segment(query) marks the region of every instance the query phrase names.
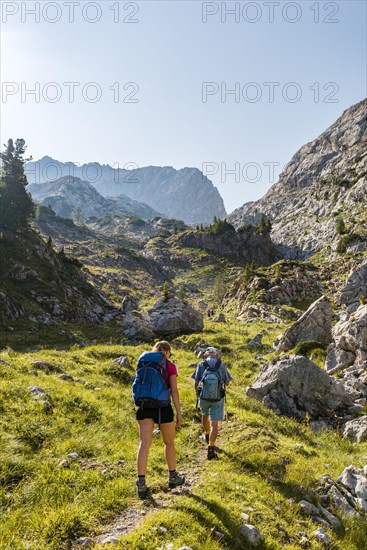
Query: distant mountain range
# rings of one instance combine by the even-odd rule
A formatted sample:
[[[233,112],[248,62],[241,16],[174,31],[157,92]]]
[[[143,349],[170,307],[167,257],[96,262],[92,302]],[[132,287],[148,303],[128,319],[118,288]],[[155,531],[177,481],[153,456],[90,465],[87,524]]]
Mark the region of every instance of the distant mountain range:
[[[162,215],[149,206],[142,202],[135,201],[124,195],[117,196],[112,198],[105,198],[89,183],[77,177],[69,176],[64,176],[54,181],[42,183],[37,183],[29,184],[27,188],[36,202],[46,205],[50,205],[57,215],[70,218],[75,218],[78,212],[81,217],[86,220],[93,218],[101,218],[108,215],[136,215],[143,219],[149,219]]]
[[[160,214],[165,217],[179,219],[191,224],[200,223],[211,223],[214,216],[224,219],[226,212],[222,198],[214,184],[196,168],[185,168],[178,170],[171,167],[144,167],[133,170],[119,169],[97,163],[90,163],[79,166],[70,162],[64,163],[46,156],[37,161],[27,162],[25,171],[30,184],[28,188],[35,200],[41,200],[45,203],[50,198],[52,207],[56,206],[58,214],[72,211],[78,206],[91,211],[104,211],[116,206],[116,199],[122,210],[116,214],[128,211],[146,218],[150,216],[147,207],[152,208],[152,215]],[[85,195],[96,204],[82,207]],[[145,213],[140,215],[137,202],[145,203],[141,210]],[[72,189],[74,184],[78,187],[73,193]],[[99,192],[99,197],[92,190]],[[108,199],[108,204],[101,199]],[[113,198],[114,204],[110,203]]]
[[[367,195],[367,99],[348,108],[325,132],[314,140],[300,148],[286,166],[277,183],[272,186],[264,197],[254,202],[246,203],[228,216],[227,220],[237,228],[245,224],[256,224],[264,213],[272,222],[272,240],[278,244],[278,248],[283,255],[289,258],[306,258],[325,247],[332,253],[336,250],[352,247],[355,251],[366,251],[367,217],[366,209]]]

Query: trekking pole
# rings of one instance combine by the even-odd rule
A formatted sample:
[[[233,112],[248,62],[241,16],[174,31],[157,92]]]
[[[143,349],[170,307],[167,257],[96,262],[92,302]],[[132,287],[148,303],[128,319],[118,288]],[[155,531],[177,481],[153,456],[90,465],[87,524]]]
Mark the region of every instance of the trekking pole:
[[[186,452],[186,457],[188,457],[189,450],[191,443],[192,433],[194,425],[196,413],[198,408],[198,394],[196,400],[195,411],[193,417],[190,431],[189,435],[188,444]]]

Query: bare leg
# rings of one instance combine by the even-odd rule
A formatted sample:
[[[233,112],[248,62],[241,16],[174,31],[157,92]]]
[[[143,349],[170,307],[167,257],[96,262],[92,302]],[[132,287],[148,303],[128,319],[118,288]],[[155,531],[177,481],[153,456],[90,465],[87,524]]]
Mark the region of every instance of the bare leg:
[[[210,423],[209,416],[204,416],[203,414],[202,418],[202,422],[203,428],[205,433],[209,433],[211,428]]]
[[[212,419],[211,423],[211,427],[209,439],[211,445],[215,445],[214,444],[217,438],[218,433],[218,429],[219,421],[213,421]]]
[[[152,435],[153,431],[154,423],[152,419],[144,419],[139,421],[139,434],[140,442],[137,457],[137,467],[138,475],[143,476],[146,474],[148,458],[149,449],[151,445],[152,441]]]
[[[176,470],[176,453],[174,444],[175,430],[175,422],[168,423],[160,424],[160,428],[165,447],[165,454],[167,465],[169,470]]]

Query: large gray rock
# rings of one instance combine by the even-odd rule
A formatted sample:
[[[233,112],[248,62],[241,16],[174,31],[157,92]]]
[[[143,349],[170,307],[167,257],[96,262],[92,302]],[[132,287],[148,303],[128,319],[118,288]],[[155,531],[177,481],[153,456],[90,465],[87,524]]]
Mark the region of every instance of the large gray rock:
[[[342,431],[342,435],[347,438],[354,440],[358,443],[363,441],[367,441],[367,416],[363,416],[345,423]]]
[[[340,303],[346,305],[349,312],[353,312],[357,310],[360,305],[360,298],[367,299],[367,257],[360,265],[353,270],[341,292]]]
[[[150,328],[157,336],[171,336],[186,333],[202,332],[204,326],[203,319],[203,315],[186,302],[175,298],[171,298],[166,301],[159,300],[149,312],[150,316]]]
[[[350,316],[338,322],[334,327],[332,332],[333,342],[327,349],[326,367],[328,371],[338,368],[342,369],[352,365],[356,367],[361,366],[367,359],[367,305],[360,305],[356,311]]]
[[[291,356],[280,359],[277,363],[270,363],[264,366],[261,373],[246,390],[246,395],[260,400],[275,412],[300,419],[304,419],[306,410],[311,418],[332,417],[335,413],[342,414],[346,408],[352,405],[357,395],[353,390],[345,387],[342,381],[335,379],[307,358],[302,356]]]
[[[303,315],[274,342],[276,349],[282,351],[286,351],[291,349],[298,343],[302,341],[316,341],[322,344],[329,344],[332,338],[331,331],[331,324],[333,313],[331,305],[328,299],[324,295],[312,304]]]
[[[150,320],[149,316],[145,313],[135,312],[129,312],[123,317],[122,328],[123,332],[125,336],[131,340],[143,340],[141,341],[150,340],[155,338],[155,334],[152,330],[150,326]]]

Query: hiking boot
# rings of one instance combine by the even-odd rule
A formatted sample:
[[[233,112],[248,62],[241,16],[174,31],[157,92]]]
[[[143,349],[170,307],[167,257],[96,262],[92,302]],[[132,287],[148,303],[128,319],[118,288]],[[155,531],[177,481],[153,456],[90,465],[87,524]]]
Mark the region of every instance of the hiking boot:
[[[215,451],[214,447],[210,446],[208,448],[208,452],[207,456],[208,460],[210,460],[218,458],[218,457]]]
[[[169,479],[169,483],[168,481],[169,488],[174,488],[178,486],[183,485],[185,481],[185,477],[177,473],[173,476],[170,476]]]
[[[147,496],[148,490],[148,488],[145,482],[141,484],[140,484],[137,482],[136,482],[138,497],[142,499],[143,499]]]

